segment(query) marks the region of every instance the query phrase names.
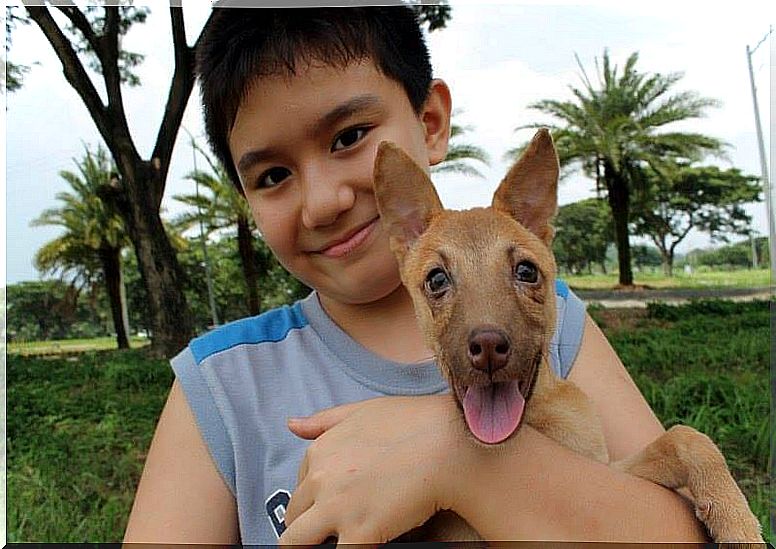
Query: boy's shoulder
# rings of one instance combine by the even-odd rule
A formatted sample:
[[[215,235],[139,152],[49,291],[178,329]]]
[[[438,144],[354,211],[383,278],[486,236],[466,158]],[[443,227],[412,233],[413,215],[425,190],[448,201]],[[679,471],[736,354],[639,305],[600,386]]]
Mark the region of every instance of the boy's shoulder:
[[[227,323],[197,337],[190,341],[189,348],[196,363],[200,364],[210,357],[240,346],[261,344],[280,343],[287,340],[294,331],[306,328],[311,323],[303,307],[304,302],[315,297],[311,295],[292,304],[275,308],[256,316],[244,318]],[[564,281],[556,278],[555,285],[556,294],[560,299],[558,303],[559,307],[566,311],[570,305],[577,310],[576,304],[579,300],[571,291]],[[584,305],[580,308],[584,314]],[[559,317],[559,324],[563,321]],[[307,311],[311,310],[308,304]]]
[[[201,363],[212,355],[226,351],[237,346],[254,344],[283,342],[293,331],[306,327],[309,323],[302,310],[302,299],[290,305],[284,305],[267,311],[258,315],[229,322],[195,338],[190,341],[189,347],[197,363]]]
[[[570,290],[568,286],[564,281],[560,279],[556,279],[555,282],[556,295],[566,300],[569,296]]]

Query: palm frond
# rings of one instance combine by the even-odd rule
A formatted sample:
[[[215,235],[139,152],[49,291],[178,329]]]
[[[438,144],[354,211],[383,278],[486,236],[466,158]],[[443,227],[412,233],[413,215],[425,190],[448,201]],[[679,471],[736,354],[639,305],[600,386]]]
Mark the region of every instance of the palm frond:
[[[37,266],[42,272],[57,273],[62,277],[71,276],[72,280],[91,281],[100,276],[100,263],[96,251],[104,247],[121,247],[130,245],[121,217],[99,198],[98,189],[110,181],[111,174],[116,171],[104,149],[100,146],[95,153],[85,146],[86,154],[81,160],[74,160],[77,171],[61,170],[58,175],[70,186],[70,191],[57,193],[56,197],[60,205],[43,211],[38,217],[31,221],[30,226],[59,226],[65,230],[62,236],[47,243],[39,250],[35,260]]]
[[[479,162],[489,166],[490,158],[486,151],[480,147],[467,143],[460,143],[460,137],[474,129],[470,126],[463,126],[452,122],[451,127],[450,142],[445,159],[440,163],[432,168],[432,173],[458,173],[469,176],[480,177],[484,177],[480,171],[470,164],[470,162]],[[453,114],[460,114],[459,109]]]

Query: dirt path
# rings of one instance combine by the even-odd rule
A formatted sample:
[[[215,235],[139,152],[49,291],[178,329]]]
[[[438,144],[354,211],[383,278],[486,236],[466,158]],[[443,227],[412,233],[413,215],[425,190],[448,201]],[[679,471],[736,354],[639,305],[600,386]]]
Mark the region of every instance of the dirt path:
[[[684,288],[662,289],[616,290],[578,290],[571,288],[586,303],[596,303],[605,307],[628,308],[645,308],[648,301],[658,301],[672,304],[685,302],[691,299],[729,299],[734,301],[765,300],[773,297],[773,292],[767,287],[750,288],[706,289],[688,289]]]

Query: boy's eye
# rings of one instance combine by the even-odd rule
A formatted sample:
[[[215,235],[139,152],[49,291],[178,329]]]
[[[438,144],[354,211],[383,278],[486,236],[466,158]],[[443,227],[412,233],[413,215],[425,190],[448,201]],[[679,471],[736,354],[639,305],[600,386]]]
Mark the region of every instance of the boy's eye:
[[[284,179],[290,175],[290,171],[285,168],[276,167],[270,169],[265,172],[258,178],[257,185],[258,188],[268,188],[273,187],[281,183]]]
[[[332,152],[350,147],[359,141],[365,136],[369,129],[364,127],[359,127],[357,128],[351,128],[344,131],[337,136],[332,147]]]

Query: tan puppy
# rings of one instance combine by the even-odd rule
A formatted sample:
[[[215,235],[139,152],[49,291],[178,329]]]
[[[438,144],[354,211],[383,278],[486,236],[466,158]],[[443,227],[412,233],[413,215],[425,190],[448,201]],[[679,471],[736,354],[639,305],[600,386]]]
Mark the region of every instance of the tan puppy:
[[[557,208],[558,158],[548,130],[541,129],[498,187],[490,207],[459,211],[444,210],[427,174],[395,145],[381,142],[375,162],[375,191],[378,208],[400,267],[401,278],[411,295],[427,344],[433,351],[470,432],[480,445],[496,446],[513,435],[524,421],[559,443],[603,463],[609,463],[604,436],[591,402],[573,383],[558,378],[548,366],[548,348],[556,324],[555,281],[556,264],[550,248],[554,232],[550,224]],[[762,542],[760,526],[727,468],[723,455],[708,437],[688,427],[676,426],[631,458],[610,465],[673,489],[685,488],[714,541]],[[456,514],[444,511],[400,540],[456,540],[479,539],[476,533]]]

